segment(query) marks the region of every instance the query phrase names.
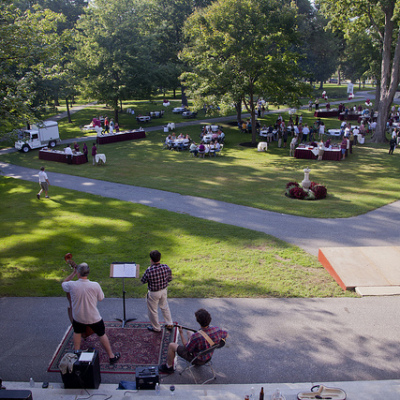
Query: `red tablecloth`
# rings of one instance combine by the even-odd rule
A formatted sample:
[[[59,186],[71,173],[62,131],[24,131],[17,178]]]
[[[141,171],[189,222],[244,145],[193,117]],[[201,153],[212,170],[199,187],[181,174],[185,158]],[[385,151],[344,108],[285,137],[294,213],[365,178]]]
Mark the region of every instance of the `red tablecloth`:
[[[67,163],[67,158],[64,152],[46,151],[48,150],[40,150],[39,153],[39,159],[50,161],[60,162]],[[77,164],[77,165],[86,163],[87,162],[86,158],[83,153],[79,155],[73,155],[72,160],[72,164]]]
[[[311,150],[307,149],[297,148],[295,150],[295,157],[299,159],[312,159],[316,160],[317,156],[313,154]],[[342,157],[341,151],[340,149],[338,150],[325,150],[323,156],[323,160],[331,160],[340,161]],[[346,154],[347,156],[347,152],[346,150]]]
[[[323,118],[327,118],[336,117],[339,115],[339,111],[336,109],[337,110],[323,111],[315,111],[314,116],[314,117]]]
[[[117,142],[130,140],[141,139],[146,137],[145,131],[144,130],[142,131],[135,131],[123,132],[111,135],[109,135],[97,136],[97,143],[100,144],[104,144],[113,143]]]

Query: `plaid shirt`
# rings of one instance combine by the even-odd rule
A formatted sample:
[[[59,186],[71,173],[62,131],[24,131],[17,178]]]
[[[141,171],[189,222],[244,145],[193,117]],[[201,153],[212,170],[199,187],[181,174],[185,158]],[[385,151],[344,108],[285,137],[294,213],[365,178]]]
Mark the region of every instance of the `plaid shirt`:
[[[149,290],[154,292],[159,291],[167,287],[169,282],[172,280],[172,275],[171,270],[168,265],[164,264],[154,264],[147,268],[141,280],[142,283],[147,283]]]
[[[192,335],[190,339],[186,345],[186,349],[195,356],[200,352],[207,349],[211,346],[205,338],[198,332],[197,332]],[[228,335],[226,331],[219,329],[221,328],[215,327],[210,326],[202,329],[212,340],[215,343],[219,343],[221,339],[225,339]],[[197,359],[205,362],[211,359],[213,352],[212,352],[200,357]]]

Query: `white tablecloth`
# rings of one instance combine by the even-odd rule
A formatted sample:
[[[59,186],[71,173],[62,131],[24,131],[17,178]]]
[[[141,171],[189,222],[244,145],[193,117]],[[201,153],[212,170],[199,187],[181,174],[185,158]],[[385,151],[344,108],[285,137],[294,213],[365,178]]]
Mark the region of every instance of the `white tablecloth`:
[[[104,163],[106,163],[106,158],[105,154],[96,154],[95,159],[95,160],[97,164],[100,160]]]

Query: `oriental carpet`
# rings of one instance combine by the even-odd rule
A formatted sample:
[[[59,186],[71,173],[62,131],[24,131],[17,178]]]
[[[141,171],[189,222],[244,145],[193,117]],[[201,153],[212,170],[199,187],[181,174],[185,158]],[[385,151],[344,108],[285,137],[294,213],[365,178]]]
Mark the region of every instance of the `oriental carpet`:
[[[108,355],[102,347],[97,335],[93,334],[85,339],[82,339],[81,350],[96,349],[99,353],[101,373],[135,373],[136,367],[141,367],[156,366],[166,361],[168,344],[176,340],[176,329],[168,330],[162,329],[161,333],[155,333],[148,330],[149,323],[141,322],[128,322],[123,329],[121,322],[105,322],[106,332],[110,341],[113,352],[119,352],[122,356],[116,364],[110,366]],[[48,367],[48,372],[60,372],[59,368],[59,364],[65,354],[69,352],[73,352],[73,331],[71,325],[66,332],[61,342],[58,346]]]

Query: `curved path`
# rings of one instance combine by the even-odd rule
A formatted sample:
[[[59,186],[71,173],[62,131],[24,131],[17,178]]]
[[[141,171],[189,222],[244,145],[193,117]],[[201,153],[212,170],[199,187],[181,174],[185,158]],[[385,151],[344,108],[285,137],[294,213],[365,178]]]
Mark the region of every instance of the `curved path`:
[[[300,247],[312,254],[317,255],[319,247],[352,246],[398,246],[400,235],[400,200],[363,215],[342,219],[333,219],[309,218],[277,213],[224,202],[152,189],[56,173],[48,172],[49,179],[52,185],[64,188],[140,204],[179,213],[187,214],[191,216],[263,232]],[[37,182],[38,171],[28,168],[0,162],[1,174],[7,176],[28,181]]]

